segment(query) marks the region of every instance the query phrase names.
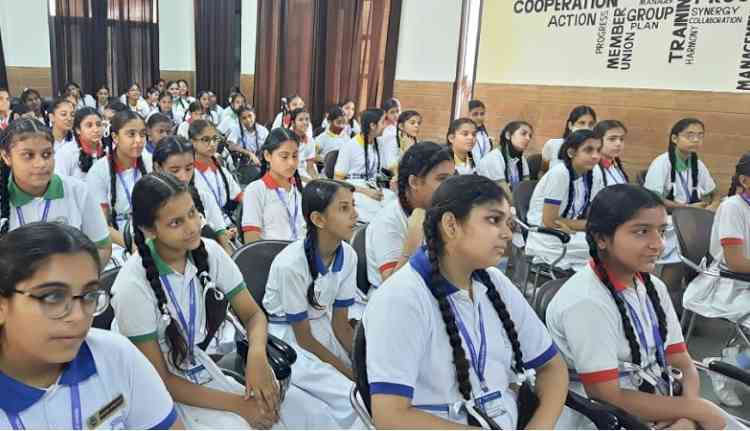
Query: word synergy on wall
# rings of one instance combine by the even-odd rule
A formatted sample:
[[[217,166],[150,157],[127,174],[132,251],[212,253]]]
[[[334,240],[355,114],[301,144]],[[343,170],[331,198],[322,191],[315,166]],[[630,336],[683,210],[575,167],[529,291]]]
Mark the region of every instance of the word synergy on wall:
[[[750,92],[750,0],[505,0],[485,2],[480,45],[478,76],[479,82],[519,84],[535,84],[715,91]]]

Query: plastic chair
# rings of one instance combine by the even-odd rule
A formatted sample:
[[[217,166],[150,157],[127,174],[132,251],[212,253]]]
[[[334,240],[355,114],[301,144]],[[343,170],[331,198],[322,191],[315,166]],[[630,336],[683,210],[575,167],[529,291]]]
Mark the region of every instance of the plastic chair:
[[[358,259],[356,279],[358,289],[366,295],[370,288],[370,284],[367,275],[366,237],[366,233],[368,225],[366,224],[355,231],[351,244],[355,251]]]
[[[699,262],[705,257],[709,257],[709,252],[711,233],[714,217],[714,212],[705,209],[697,208],[677,208],[672,211],[673,223],[677,236],[681,254],[693,262]],[[691,267],[686,267],[686,284],[693,280],[698,274]]]
[[[253,298],[260,307],[263,308],[262,302],[271,265],[276,255],[284,249],[291,242],[278,240],[261,240],[253,242],[242,247],[235,252],[232,257],[242,273],[245,282]]]
[[[114,319],[114,311],[110,302],[106,310],[102,314],[95,316],[91,327],[108,330],[109,330]],[[100,279],[101,286],[102,286],[110,297],[111,302],[111,289],[119,272],[120,267],[108,270],[101,274]]]
[[[538,290],[537,294],[533,303],[532,302],[532,307],[535,311],[542,322],[546,323],[546,311],[551,301],[564,284],[568,281],[569,278],[561,278],[557,279],[551,280],[541,286]]]
[[[334,150],[327,153],[325,157],[324,163],[324,167],[323,171],[325,176],[330,179],[333,179],[335,175],[335,166],[338,158],[339,150]]]
[[[530,180],[538,180],[542,165],[542,155],[539,153],[527,157],[527,162],[529,170],[529,176]]]
[[[515,185],[512,192],[513,194],[513,203],[516,210],[516,216],[526,223],[527,219],[527,215],[529,208],[532,195],[538,181],[534,180],[528,180],[526,181],[522,181]]]

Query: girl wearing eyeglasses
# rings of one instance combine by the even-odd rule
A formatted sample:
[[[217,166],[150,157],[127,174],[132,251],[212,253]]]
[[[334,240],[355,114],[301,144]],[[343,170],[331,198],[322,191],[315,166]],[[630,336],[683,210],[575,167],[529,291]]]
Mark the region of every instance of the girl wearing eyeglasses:
[[[31,223],[9,233],[0,240],[0,394],[0,429],[153,429],[182,428],[172,400],[156,370],[131,342],[116,333],[91,328],[93,317],[108,308],[108,296],[99,283],[99,254],[95,245],[77,228],[57,223]]]

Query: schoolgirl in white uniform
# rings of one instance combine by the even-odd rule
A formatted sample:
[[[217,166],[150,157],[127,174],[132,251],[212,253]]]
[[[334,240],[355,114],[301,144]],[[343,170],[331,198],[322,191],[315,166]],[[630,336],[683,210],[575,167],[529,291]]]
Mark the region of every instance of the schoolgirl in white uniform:
[[[179,119],[175,116],[173,111],[172,98],[170,94],[165,92],[159,93],[158,105],[158,109],[156,112],[152,112],[146,120],[148,121],[149,119],[158,113],[163,115],[170,119],[171,125],[171,130],[173,134],[176,130],[178,123],[182,121],[181,118]]]
[[[173,117],[178,125],[183,121],[189,105],[190,105],[190,102],[180,96],[179,84],[175,81],[168,82],[166,87],[166,91],[172,98],[172,107]]]
[[[473,158],[472,151],[475,145],[476,126],[472,120],[468,118],[459,118],[451,122],[447,133],[446,140],[454,155],[454,159],[456,167],[456,172],[460,175],[477,174],[477,166],[476,162]]]
[[[487,177],[500,185],[509,197],[511,195],[511,191],[520,181],[529,180],[529,167],[524,153],[533,138],[533,127],[525,121],[512,121],[506,125],[500,134],[500,144],[498,148],[492,150],[478,162],[477,174]],[[479,141],[477,138],[477,146]]]
[[[89,107],[96,108],[96,102],[92,96],[88,94],[83,94],[82,90],[78,84],[74,82],[70,82],[65,85],[64,89],[63,96],[70,99],[74,106],[76,111],[85,107]]]
[[[89,171],[86,180],[88,190],[94,197],[109,224],[109,230],[113,245],[111,266],[122,266],[128,256],[123,232],[130,225],[132,192],[135,182],[152,169],[151,155],[144,151],[146,136],[145,124],[138,114],[129,110],[116,113],[110,127],[110,133],[115,149],[109,148],[107,156],[96,161]]]
[[[345,112],[340,107],[336,106],[328,110],[325,123],[326,130],[315,138],[315,148],[320,160],[325,160],[326,155],[332,151],[340,151],[341,147],[347,144],[351,139],[350,134],[346,132],[348,124]]]
[[[318,177],[316,162],[317,156],[314,141],[307,136],[306,131],[310,126],[310,116],[305,108],[299,108],[290,112],[291,128],[292,132],[296,134],[299,142],[299,162],[298,171],[303,182],[306,183]]]
[[[430,142],[422,142],[413,145],[404,154],[399,164],[398,198],[388,202],[367,227],[366,238],[367,274],[371,289],[367,292],[357,291],[355,304],[350,310],[350,319],[361,320],[369,294],[380,285],[397,270],[407,263],[409,258],[424,241],[422,226],[425,209],[429,207],[433,193],[441,183],[454,174],[455,166],[451,152],[443,146]]]
[[[11,96],[9,90],[6,88],[0,88],[0,131],[4,130],[8,126],[11,119],[11,107],[10,100]]]
[[[109,297],[99,283],[100,262],[96,246],[76,228],[58,223],[33,223],[15,230],[0,239],[0,276],[5,282],[0,285],[0,305],[3,315],[0,331],[3,347],[0,360],[0,429],[159,429],[182,428],[170,396],[155,369],[132,344],[119,334],[91,328],[93,317],[107,309]]]
[[[745,153],[738,161],[728,196],[720,205],[715,216],[711,233],[710,252],[713,259],[711,269],[725,268],[731,271],[741,273],[750,273],[750,153]],[[750,283],[699,274],[688,286],[683,297],[684,307],[702,316],[713,318],[725,318],[737,323],[741,318],[743,327],[750,328],[750,320],[746,317],[750,311]],[[733,383],[717,378],[712,375],[712,381],[715,393],[724,404],[732,406],[741,406],[742,402],[735,391]],[[723,348],[722,359],[730,364],[734,364],[740,351],[738,346],[733,345]]]
[[[238,92],[233,92],[229,97],[229,105],[220,112],[219,119],[219,128],[222,133],[226,133],[222,126],[226,121],[230,124],[238,124],[238,112],[241,107],[246,106],[246,100],[243,94]]]
[[[162,113],[156,113],[151,115],[146,122],[147,136],[147,141],[144,149],[150,154],[154,153],[158,142],[165,137],[172,135],[173,127],[171,119]]]
[[[62,176],[73,177],[84,181],[94,161],[104,156],[104,145],[102,141],[103,131],[102,118],[95,108],[86,107],[76,111],[73,126],[74,139],[77,145],[66,145],[55,153],[55,173]]]
[[[280,427],[309,428],[335,425],[320,402],[291,386],[282,405],[278,384],[267,361],[266,344],[267,325],[262,312],[250,295],[237,266],[215,241],[200,238],[201,220],[186,185],[170,174],[159,173],[146,176],[137,183],[133,191],[135,239],[138,254],[129,259],[113,285],[113,303],[118,330],[130,339],[155,367],[175,401],[178,415],[187,428],[236,429]],[[204,349],[225,320],[228,304],[246,326],[250,344],[245,372],[246,382],[245,388],[223,373]]]
[[[616,120],[603,120],[596,125],[593,131],[595,136],[602,140],[601,159],[599,164],[593,171],[593,182],[592,199],[600,191],[606,187],[617,184],[626,184],[630,181],[624,168],[621,159],[624,149],[627,130],[621,122]]]
[[[473,159],[478,163],[493,150],[493,143],[490,135],[486,128],[485,120],[486,112],[485,104],[479,100],[471,100],[468,102],[469,116],[477,126],[476,138],[476,143],[472,151]]]
[[[195,187],[202,192],[211,196],[224,213],[224,219],[227,226],[234,226],[234,221],[230,216],[241,202],[243,198],[241,188],[229,171],[219,163],[215,157],[220,137],[216,129],[212,124],[205,120],[196,120],[191,123],[188,133],[196,153],[195,167],[197,171],[195,175]]]
[[[197,100],[200,105],[202,114],[202,118],[211,122],[212,124],[217,125],[219,124],[219,113],[211,109],[211,93],[205,90],[201,90],[198,94]]]
[[[93,107],[97,109],[97,111],[100,115],[104,115],[104,110],[109,103],[110,95],[110,91],[109,87],[105,84],[101,84],[97,89],[95,95],[95,103]]]
[[[0,166],[0,218],[4,221],[0,227],[0,235],[29,223],[53,221],[79,228],[98,247],[101,261],[106,262],[110,257],[112,249],[109,231],[105,220],[98,208],[98,202],[93,194],[87,190],[86,184],[76,178],[54,175],[53,138],[49,129],[35,119],[21,119],[15,121],[5,130],[1,148],[3,162]]]
[[[147,102],[143,99],[140,85],[136,83],[131,83],[128,87],[127,92],[120,97],[120,101],[126,105],[131,110],[145,118],[151,113],[151,109]]]
[[[585,129],[570,133],[560,151],[563,162],[552,167],[542,178],[536,186],[532,195],[527,216],[528,222],[534,225],[563,230],[571,234],[571,239],[567,246],[567,252],[563,260],[556,265],[560,268],[576,270],[585,265],[589,257],[587,244],[584,232],[592,194],[593,175],[592,170],[599,164],[601,141],[590,130]],[[531,231],[528,236],[525,250],[526,254],[544,262],[551,263],[562,254],[562,244],[551,236]]]
[[[568,119],[565,124],[565,129],[562,138],[556,138],[548,140],[544,145],[542,151],[542,171],[546,172],[556,164],[560,162],[560,149],[568,135],[573,132],[584,129],[593,130],[597,120],[595,111],[589,106],[582,105],[574,108],[570,113]]]
[[[385,101],[381,107],[385,114],[384,128],[381,136],[381,140],[396,136],[398,120],[402,110],[401,105],[399,100],[395,98],[390,98]]]
[[[501,188],[484,176],[471,175],[450,177],[436,190],[424,224],[425,247],[419,249],[405,266],[389,277],[369,302],[363,320],[367,343],[366,361],[375,425],[379,428],[446,428],[467,424],[497,429],[553,428],[566,398],[568,377],[565,366],[544,327],[520,292],[494,265],[501,259],[512,235],[509,225],[512,218],[509,202]]]
[[[593,200],[586,230],[592,261],[566,282],[548,305],[546,320],[552,338],[571,369],[575,372],[573,390],[584,391],[589,397],[606,401],[646,421],[654,422],[657,429],[712,429],[737,428],[739,424],[729,418],[717,407],[699,396],[699,376],[685,344],[678,319],[664,282],[651,275],[664,245],[663,235],[667,225],[667,216],[663,202],[656,194],[636,185],[621,184],[612,186]],[[570,414],[564,427],[578,429],[592,425],[573,412],[565,411]]]
[[[363,133],[354,137],[340,149],[334,171],[336,179],[345,180],[354,185],[356,190],[355,197],[361,222],[370,222],[378,211],[389,201],[395,198],[395,194],[391,190],[380,187],[377,183],[378,178],[382,177],[382,169],[388,169],[388,156],[378,144],[377,138],[381,136],[384,127],[385,115],[384,110],[374,108],[364,111],[361,116]],[[392,172],[397,165],[390,166]]]
[[[346,124],[341,132],[342,136],[351,138],[360,133],[361,133],[361,128],[360,124],[355,117],[356,115],[356,105],[354,100],[350,99],[346,99],[337,106],[344,112],[346,119]],[[328,129],[331,122],[330,117],[326,116],[321,123],[321,128]]]
[[[353,385],[353,375],[350,357],[352,352],[353,330],[348,319],[348,309],[354,302],[356,279],[357,254],[346,241],[350,239],[357,221],[357,215],[353,199],[353,187],[339,180],[314,180],[305,187],[303,194],[304,217],[307,225],[307,234],[305,238],[292,243],[276,256],[271,267],[264,297],[263,304],[269,315],[269,332],[293,346],[299,355],[292,367],[291,384],[324,402],[340,428],[354,428],[357,417],[349,401],[349,394]]]
[[[170,136],[163,139],[153,155],[154,172],[165,172],[170,173],[189,186],[196,207],[204,220],[203,227],[208,226],[214,234],[219,242],[230,255],[233,251],[228,234],[228,226],[225,221],[223,212],[210,192],[195,187],[195,150],[190,141],[178,136]]]
[[[410,147],[418,142],[419,131],[423,117],[416,111],[408,110],[401,113],[398,118],[397,122],[396,135],[383,136],[379,142],[388,156],[388,166],[397,165],[402,155]]]
[[[302,182],[298,173],[298,136],[293,132],[284,128],[272,129],[261,150],[262,155],[261,166],[261,179],[251,182],[245,189],[243,200],[242,230],[245,244],[262,239],[272,239],[294,241],[305,237],[305,225],[302,213]]]
[[[305,108],[305,103],[301,96],[297,95],[292,95],[285,99],[286,101],[282,108],[282,111],[277,114],[272,124],[272,129],[282,127],[287,128],[291,128],[292,126],[291,112],[297,109],[301,109]],[[311,122],[309,122],[306,133],[307,137],[311,140],[313,139],[313,131]]]
[[[254,165],[260,165],[258,154],[269,134],[268,129],[257,123],[254,109],[243,105],[237,109],[237,119],[232,121],[228,116],[225,121],[226,129],[222,131],[220,127],[219,130],[226,135],[231,150],[238,152],[249,158]]]
[[[188,131],[192,122],[203,119],[202,110],[199,102],[191,102],[185,114],[185,117],[178,127],[176,134],[185,138],[189,139],[189,135]]]
[[[188,104],[196,101],[196,98],[190,95],[190,89],[188,84],[186,80],[182,79],[177,81],[179,90],[177,95]]]
[[[54,137],[54,151],[57,152],[66,146],[71,145],[75,145],[75,140],[72,132],[75,110],[74,106],[68,99],[56,99],[51,106],[48,116],[48,120]]]

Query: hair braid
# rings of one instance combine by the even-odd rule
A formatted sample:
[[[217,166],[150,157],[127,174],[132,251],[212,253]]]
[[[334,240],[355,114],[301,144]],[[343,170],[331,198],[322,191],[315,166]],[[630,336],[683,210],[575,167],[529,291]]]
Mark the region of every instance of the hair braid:
[[[11,171],[10,167],[2,160],[0,160],[0,220],[4,221],[0,227],[0,235],[6,234],[9,230],[10,224],[10,194],[8,188],[10,179]]]
[[[690,203],[695,203],[700,201],[700,197],[698,194],[698,186],[699,184],[698,179],[699,175],[698,162],[698,158],[697,153],[692,152],[691,157],[690,163],[692,186],[692,190],[690,198]]]
[[[643,279],[648,297],[652,304],[657,318],[660,336],[664,342],[666,342],[668,329],[665,312],[661,304],[660,299],[649,273],[640,273],[641,278]]]
[[[489,274],[486,270],[476,271],[481,281],[487,287],[487,295],[491,302],[501,322],[511,344],[514,360],[514,366],[511,368],[517,373],[523,373],[525,369],[521,347],[515,325],[510,315],[506,305],[500,296]]]
[[[403,210],[407,217],[409,217],[413,211],[413,209],[409,201],[407,196],[409,184],[409,179],[410,175],[399,175],[397,180],[398,192],[397,197],[398,195],[399,202]]]
[[[206,217],[205,208],[203,203],[199,192],[195,184],[194,177],[192,177],[188,184],[190,192],[197,210]]]
[[[575,195],[575,187],[574,183],[575,177],[575,172],[572,166],[572,163],[569,158],[564,159],[564,163],[567,169],[569,177],[568,190],[568,194],[567,203],[561,216],[564,218],[568,218],[569,213],[571,209],[574,205]]]
[[[315,296],[315,282],[319,275],[315,261],[315,251],[317,247],[317,234],[316,230],[311,228],[307,232],[306,239],[304,243],[304,250],[308,268],[311,277],[311,281],[307,288],[306,296],[308,304],[317,309],[323,309]]]
[[[206,322],[206,336],[199,346],[203,351],[207,348],[218,329],[225,320],[228,305],[228,301],[224,295],[214,292],[205,296]],[[212,283],[209,266],[208,253],[203,239],[201,239],[200,244],[197,248],[191,251],[191,255],[195,264],[202,292],[209,288],[219,289]]]
[[[676,157],[675,150],[676,152],[676,147],[674,143],[670,143],[668,149],[668,154],[670,165],[670,182],[671,186],[669,191],[665,198],[668,200],[674,200],[675,196],[674,190],[676,186],[676,171],[675,167],[676,161]]]
[[[115,160],[116,155],[116,151],[112,149],[110,142],[110,150],[108,156],[109,169],[110,179],[110,223],[114,230],[120,230],[117,222],[116,206],[117,196],[117,184]]]
[[[618,168],[622,174],[625,180],[625,183],[629,183],[630,180],[625,170],[622,162],[620,157],[616,157],[614,160]]]

